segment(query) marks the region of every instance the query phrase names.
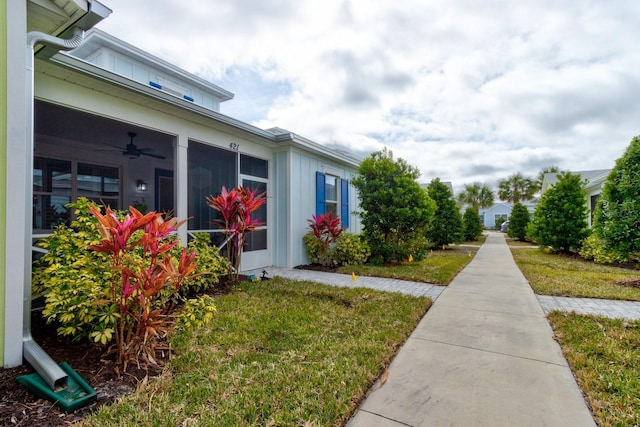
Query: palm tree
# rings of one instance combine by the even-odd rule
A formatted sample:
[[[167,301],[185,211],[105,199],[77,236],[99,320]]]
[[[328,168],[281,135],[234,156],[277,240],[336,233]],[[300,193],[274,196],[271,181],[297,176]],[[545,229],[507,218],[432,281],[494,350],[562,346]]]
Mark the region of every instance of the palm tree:
[[[521,201],[526,201],[531,199],[538,189],[536,181],[529,177],[524,177],[521,173],[517,173],[506,178],[498,181],[498,195],[501,200],[508,201],[515,204]]]
[[[482,184],[478,182],[474,182],[470,184],[465,184],[461,193],[459,193],[457,198],[460,203],[470,206],[477,211],[481,208],[487,208],[494,204],[494,196],[493,192],[486,184]]]
[[[538,174],[536,178],[537,191],[541,191],[543,182],[544,176],[548,173],[557,173],[561,172],[559,167],[554,165],[550,165],[543,168]]]

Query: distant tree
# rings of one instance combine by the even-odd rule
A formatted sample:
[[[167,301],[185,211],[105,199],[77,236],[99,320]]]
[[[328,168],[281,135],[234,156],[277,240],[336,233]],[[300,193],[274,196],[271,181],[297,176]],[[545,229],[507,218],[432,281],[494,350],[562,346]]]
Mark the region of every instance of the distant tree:
[[[481,220],[477,210],[470,206],[466,208],[463,217],[463,237],[465,241],[474,241],[481,235],[483,230]]]
[[[550,165],[543,168],[538,174],[535,181],[537,189],[536,191],[540,191],[542,188],[544,177],[547,173],[557,173],[561,172],[559,167],[554,165]]]
[[[464,205],[467,205],[472,207],[478,212],[480,208],[487,208],[494,204],[494,196],[493,192],[486,184],[482,184],[478,182],[472,182],[474,183],[464,185],[463,190],[458,196],[458,201]]]
[[[579,249],[588,232],[586,200],[586,193],[579,175],[564,172],[559,174],[557,183],[546,191],[541,197],[538,203],[534,214],[534,218],[529,229],[530,235],[537,244],[544,246],[550,246],[553,252],[569,252],[573,249]]]
[[[427,187],[427,192],[430,198],[435,202],[436,208],[434,218],[427,232],[426,237],[433,245],[438,247],[458,241],[461,237],[462,227],[462,220],[459,209],[453,197],[451,190],[436,177]]]
[[[640,262],[640,137],[634,137],[622,157],[617,160],[615,166],[606,179],[594,216],[594,234],[601,240],[605,251],[611,254],[616,261],[627,262]]]
[[[518,202],[514,206],[509,217],[508,231],[508,235],[521,241],[525,240],[527,232],[527,227],[530,221],[529,213],[527,207],[522,204]]]
[[[379,263],[401,261],[411,256],[416,259],[423,257],[427,249],[426,232],[434,216],[435,204],[416,180],[420,175],[418,169],[410,165],[401,158],[395,160],[391,151],[385,148],[363,160],[358,169],[359,176],[351,181],[358,192],[362,210],[361,214],[363,230],[362,234],[371,249],[371,261]]]
[[[515,204],[521,201],[530,200],[537,191],[537,186],[535,181],[531,178],[523,176],[521,173],[517,173],[505,179],[498,180],[498,197],[502,200],[510,202]]]

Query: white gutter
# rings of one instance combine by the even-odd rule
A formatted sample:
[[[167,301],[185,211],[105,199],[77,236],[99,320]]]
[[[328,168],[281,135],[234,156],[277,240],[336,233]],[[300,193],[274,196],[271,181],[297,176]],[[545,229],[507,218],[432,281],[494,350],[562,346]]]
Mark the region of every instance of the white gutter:
[[[33,177],[32,168],[28,168],[26,175],[25,219],[25,227],[24,234],[27,241],[25,245],[24,280],[23,288],[24,296],[23,323],[23,357],[40,375],[55,392],[66,388],[68,376],[33,339],[31,333],[31,314],[32,284],[31,277],[32,273],[31,252],[32,229]],[[34,48],[36,44],[43,44],[63,50],[69,50],[78,47],[84,39],[84,30],[75,27],[72,39],[61,39],[42,32],[31,32],[27,34],[26,61],[26,91],[27,109],[26,113],[27,123],[25,147],[27,155],[31,157],[34,149]]]

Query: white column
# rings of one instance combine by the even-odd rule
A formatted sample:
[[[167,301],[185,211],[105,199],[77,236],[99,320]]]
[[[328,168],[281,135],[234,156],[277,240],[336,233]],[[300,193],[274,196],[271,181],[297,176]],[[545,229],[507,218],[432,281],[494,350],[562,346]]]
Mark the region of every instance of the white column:
[[[32,201],[28,197],[32,190],[26,186],[31,182],[32,164],[32,153],[27,142],[31,116],[31,101],[27,98],[33,94],[29,86],[32,80],[27,77],[27,55],[32,54],[26,43],[26,2],[16,1],[8,1],[5,6],[7,11],[7,112],[6,191],[6,221],[4,225],[6,234],[4,283],[5,287],[4,316],[4,367],[12,367],[22,364],[22,349],[25,279],[30,281],[30,249],[31,225],[30,221]]]
[[[180,220],[186,219],[188,215],[188,136],[182,133],[177,136],[176,164],[175,166],[176,186],[176,196],[174,200],[176,201],[176,217]],[[178,235],[185,246],[187,243],[187,223],[178,229]]]

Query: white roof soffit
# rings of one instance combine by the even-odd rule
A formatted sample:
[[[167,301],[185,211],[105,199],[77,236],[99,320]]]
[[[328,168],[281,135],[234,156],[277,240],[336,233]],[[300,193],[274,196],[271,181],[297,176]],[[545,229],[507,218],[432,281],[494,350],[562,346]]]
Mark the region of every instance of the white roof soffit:
[[[28,31],[38,31],[65,39],[72,37],[74,26],[86,31],[111,14],[112,10],[96,0],[27,0],[27,25]],[[50,57],[57,52],[57,49],[47,48],[39,44],[35,50],[39,57]]]

